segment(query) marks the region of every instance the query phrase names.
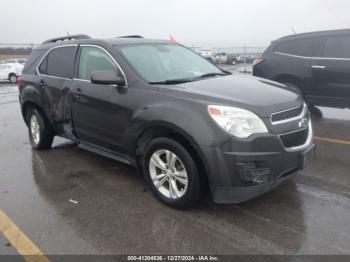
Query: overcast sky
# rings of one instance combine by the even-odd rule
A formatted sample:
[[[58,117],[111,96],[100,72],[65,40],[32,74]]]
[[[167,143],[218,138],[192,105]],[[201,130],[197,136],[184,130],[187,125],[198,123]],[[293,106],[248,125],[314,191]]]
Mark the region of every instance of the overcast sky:
[[[292,33],[291,27],[298,33],[310,31],[343,28],[350,28],[350,1],[346,0],[188,0],[55,0],[20,0],[12,1],[6,0],[1,2],[0,31],[0,43],[40,43],[49,38],[65,35],[67,31],[71,34],[82,33],[101,38],[108,38],[120,35],[135,34],[140,34],[146,37],[159,38],[167,38],[172,35],[180,42],[187,45],[215,47],[242,46],[265,46],[275,39]]]

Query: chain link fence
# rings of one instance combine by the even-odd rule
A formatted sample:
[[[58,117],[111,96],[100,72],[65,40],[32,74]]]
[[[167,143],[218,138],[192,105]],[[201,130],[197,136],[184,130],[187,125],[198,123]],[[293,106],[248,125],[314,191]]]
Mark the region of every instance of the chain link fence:
[[[220,63],[239,62],[243,62],[244,59],[248,63],[252,63],[254,59],[258,57],[264,52],[265,48],[266,47],[254,47],[250,46],[232,47],[210,47],[212,48],[204,47],[197,47],[191,46],[190,48],[196,52],[207,58],[211,58],[214,62]],[[230,59],[232,60],[227,61],[222,58],[221,59],[219,58],[225,55],[228,57],[233,57]]]
[[[264,47],[243,46],[235,47],[210,47],[212,48],[204,47],[197,47],[191,46],[190,48],[205,58],[212,61],[225,70],[230,71],[234,73],[251,73],[254,60],[257,58],[259,58],[266,48]]]

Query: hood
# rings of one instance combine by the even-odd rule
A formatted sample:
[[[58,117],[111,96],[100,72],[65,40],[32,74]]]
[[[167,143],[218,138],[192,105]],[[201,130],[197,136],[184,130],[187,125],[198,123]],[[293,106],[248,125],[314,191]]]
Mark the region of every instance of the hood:
[[[243,76],[232,75],[228,76],[217,77],[204,79],[197,81],[174,85],[160,85],[160,91],[171,95],[198,101],[209,104],[216,104],[239,107],[249,110],[262,117],[269,117],[273,113],[299,106],[303,103],[301,95],[294,89],[278,83],[264,79],[248,76]]]

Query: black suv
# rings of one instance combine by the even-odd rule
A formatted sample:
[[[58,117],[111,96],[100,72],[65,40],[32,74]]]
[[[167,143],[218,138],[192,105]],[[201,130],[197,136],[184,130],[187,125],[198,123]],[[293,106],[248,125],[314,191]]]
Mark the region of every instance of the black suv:
[[[302,93],[307,103],[313,105],[336,107],[343,108],[350,108],[350,30],[335,30],[333,31],[328,31],[298,34],[285,37],[273,42],[263,54],[261,58],[256,60],[253,69],[253,75],[277,81],[298,88]]]
[[[302,168],[312,153],[314,147],[312,140],[313,133],[308,110],[299,94],[286,86],[262,79],[233,76],[215,66],[189,49],[173,42],[147,39],[135,36],[104,40],[92,39],[84,35],[48,40],[33,51],[17,83],[20,91],[20,102],[24,119],[28,127],[31,145],[35,149],[49,149],[56,135],[76,141],[82,148],[140,168],[152,192],[163,202],[177,208],[188,208],[198,201],[208,184],[215,203],[236,203],[248,200],[267,191]]]

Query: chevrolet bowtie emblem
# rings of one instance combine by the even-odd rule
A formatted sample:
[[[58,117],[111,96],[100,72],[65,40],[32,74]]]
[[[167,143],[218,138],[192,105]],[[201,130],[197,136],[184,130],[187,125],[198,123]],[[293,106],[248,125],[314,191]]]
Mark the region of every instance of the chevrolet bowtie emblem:
[[[306,118],[301,119],[298,123],[298,127],[301,128],[307,128],[308,126],[308,119]]]

